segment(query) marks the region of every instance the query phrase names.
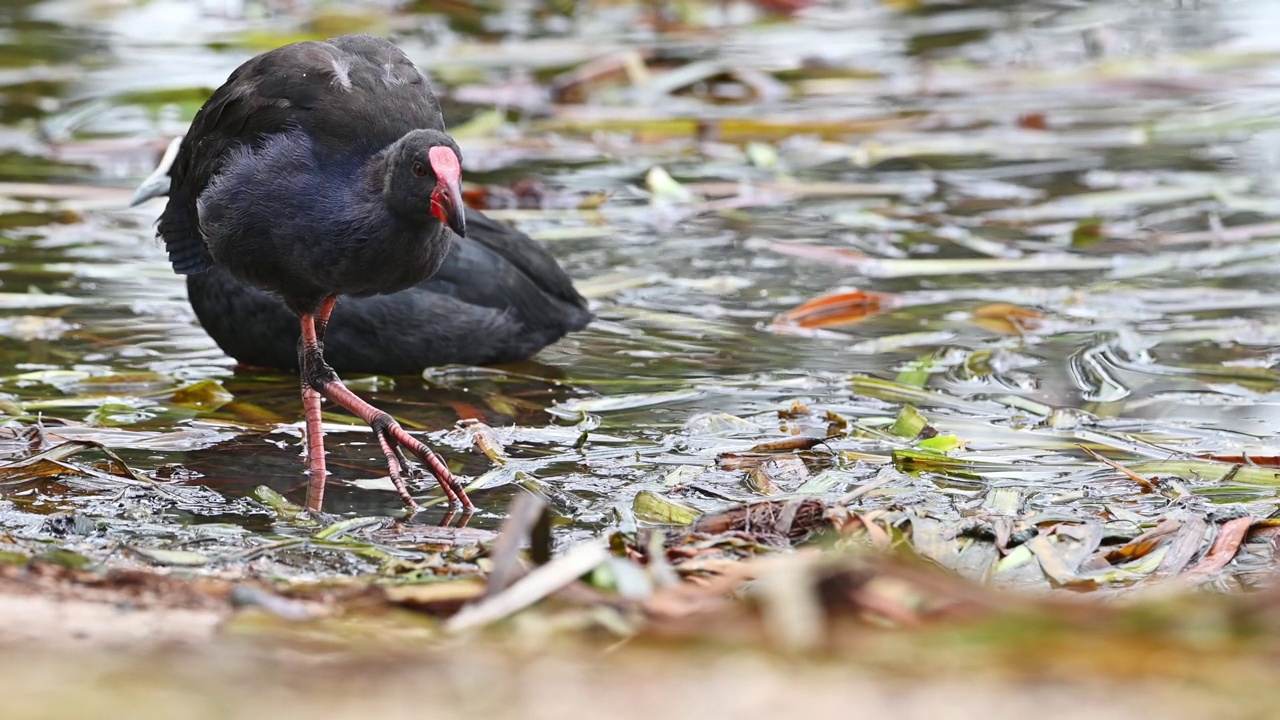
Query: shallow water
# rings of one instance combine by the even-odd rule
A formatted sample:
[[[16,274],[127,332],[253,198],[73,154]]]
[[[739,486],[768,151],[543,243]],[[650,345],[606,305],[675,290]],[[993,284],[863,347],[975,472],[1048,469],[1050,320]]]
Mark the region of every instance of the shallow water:
[[[648,488],[707,510],[761,495],[760,479],[716,457],[794,434],[829,438],[765,482],[782,494],[802,490],[831,498],[872,481],[893,452],[914,442],[887,432],[905,397],[855,378],[910,379],[940,393],[912,401],[932,424],[966,442],[964,467],[895,475],[864,500],[868,509],[916,512],[951,524],[991,510],[993,488],[1013,488],[1019,516],[1104,523],[1109,537],[1130,537],[1160,514],[1182,507],[1204,514],[1215,501],[1259,517],[1272,512],[1277,481],[1180,476],[1188,494],[1145,492],[1076,448],[1082,442],[1123,463],[1198,455],[1274,457],[1277,319],[1280,228],[1233,234],[1217,230],[1269,221],[1276,174],[1280,8],[1267,1],[1098,3],[1066,9],[1059,3],[820,3],[792,17],[766,18],[751,4],[672,11],[662,32],[644,8],[584,3],[572,17],[517,2],[500,11],[424,16],[368,2],[338,15],[334,5],[63,1],[8,4],[0,44],[0,182],[40,184],[0,191],[0,320],[0,387],[59,434],[58,418],[89,425],[64,434],[103,441],[141,472],[180,463],[185,483],[217,492],[157,506],[155,537],[185,537],[210,520],[270,534],[270,513],[245,497],[264,484],[299,502],[305,489],[294,426],[300,411],[292,378],[239,371],[202,332],[151,233],[160,202],[125,210],[129,193],[210,90],[254,51],[296,38],[351,29],[392,30],[435,82],[463,148],[469,182],[500,185],[536,177],[548,192],[542,208],[493,211],[543,240],[591,299],[599,321],[517,367],[356,382],[374,402],[429,431],[458,471],[475,478],[494,468],[456,421],[474,417],[499,430],[509,453],[564,517],[562,541],[633,524],[632,497]],[[333,433],[327,512],[379,516],[399,511],[367,434]],[[32,488],[5,523],[40,534],[30,515],[72,509],[148,534],[126,511],[103,511],[101,491],[55,485]],[[775,317],[819,295],[853,289],[890,295],[872,317],[821,327],[777,327]],[[554,102],[545,84],[592,59],[648,52],[649,82],[572,85],[565,102]],[[494,528],[517,486],[501,471],[489,476],[471,527]],[[214,409],[182,407],[171,391],[201,380],[218,380],[235,399]],[[1246,551],[1233,575],[1245,582],[1262,562]],[[653,187],[650,168],[663,167],[682,185]],[[436,507],[413,520],[430,525],[443,517]],[[500,123],[483,120],[496,104],[506,111]]]

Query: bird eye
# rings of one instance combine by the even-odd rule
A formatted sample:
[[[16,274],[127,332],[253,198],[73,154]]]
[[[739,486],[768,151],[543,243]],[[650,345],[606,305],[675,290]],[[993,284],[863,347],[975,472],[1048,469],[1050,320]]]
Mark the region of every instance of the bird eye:
[[[425,177],[427,173],[426,168],[423,163],[419,162],[415,162],[412,167],[412,171],[416,177]]]

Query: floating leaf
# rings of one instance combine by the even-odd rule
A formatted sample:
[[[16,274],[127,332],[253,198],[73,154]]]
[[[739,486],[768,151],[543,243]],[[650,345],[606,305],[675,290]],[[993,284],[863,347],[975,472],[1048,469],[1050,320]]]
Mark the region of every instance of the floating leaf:
[[[920,388],[925,388],[937,364],[936,353],[927,353],[908,363],[906,368],[899,372],[894,381],[902,385]]]
[[[35,292],[24,293],[0,292],[0,309],[8,310],[15,309],[33,309],[63,307],[83,304],[89,302],[88,300],[64,295]]]
[[[327,526],[313,535],[314,540],[337,540],[355,531],[369,528],[383,526],[388,522],[386,517],[356,517],[346,519]]]
[[[173,404],[186,408],[203,412],[212,412],[233,400],[234,396],[224,388],[220,382],[207,379],[188,385],[179,388],[172,393],[170,400]]]
[[[668,488],[684,486],[700,477],[706,470],[700,466],[688,465],[681,465],[666,473],[662,481],[663,485]]]
[[[632,510],[638,519],[652,522],[675,525],[689,525],[702,515],[700,511],[662,496],[652,491],[642,490],[635,497],[632,504]]]
[[[1073,230],[1071,236],[1071,247],[1076,248],[1085,248],[1098,244],[1103,238],[1104,222],[1099,218],[1088,218],[1080,221]]]
[[[308,514],[306,509],[290,501],[274,490],[264,485],[259,485],[252,491],[252,497],[268,507],[283,519],[290,520],[295,520]]]
[[[865,291],[853,291],[819,297],[808,301],[776,317],[772,322],[772,327],[785,326],[792,326],[811,329],[851,325],[886,311],[897,304],[893,296]]]
[[[949,452],[964,447],[966,443],[953,434],[941,434],[933,437],[921,439],[916,442],[916,446],[923,449],[941,453]]]
[[[155,417],[153,413],[141,408],[121,403],[106,402],[96,407],[84,421],[90,425],[112,427],[118,427],[135,425]]]
[[[673,178],[666,170],[659,166],[653,166],[646,175],[646,184],[651,194],[653,202],[660,204],[686,204],[698,201],[697,196]]]
[[[577,419],[586,413],[598,413],[641,408],[687,401],[701,396],[703,392],[693,389],[666,392],[625,394],[582,400],[570,400],[548,408],[547,412],[557,417],[568,419]]]
[[[133,547],[132,551],[153,564],[166,566],[197,567],[208,564],[211,559],[207,556],[197,552],[159,548]]]
[[[77,552],[63,548],[50,548],[38,554],[37,558],[43,561],[72,570],[81,570],[89,567],[92,563],[91,559]]]
[[[760,425],[728,413],[699,413],[690,417],[685,423],[684,430],[693,435],[724,437],[746,434],[758,435],[763,429]]]
[[[1005,303],[996,303],[982,306],[973,312],[974,323],[992,331],[1005,334],[1019,334],[1038,329],[1044,323],[1044,314],[1038,311]]]
[[[927,426],[927,421],[921,413],[910,405],[904,405],[890,429],[891,433],[897,436],[913,440],[921,435]]]

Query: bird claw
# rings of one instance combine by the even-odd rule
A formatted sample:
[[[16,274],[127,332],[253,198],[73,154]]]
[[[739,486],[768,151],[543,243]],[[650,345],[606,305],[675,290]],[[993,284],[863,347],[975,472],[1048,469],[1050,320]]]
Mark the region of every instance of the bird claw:
[[[468,498],[462,485],[437,455],[423,443],[410,435],[389,415],[383,412],[370,423],[386,458],[390,477],[403,502],[413,511],[421,508],[409,493],[405,480],[405,474],[412,478],[415,469],[409,463],[403,451],[405,449],[421,461],[443,489],[450,504],[472,511],[475,507]]]

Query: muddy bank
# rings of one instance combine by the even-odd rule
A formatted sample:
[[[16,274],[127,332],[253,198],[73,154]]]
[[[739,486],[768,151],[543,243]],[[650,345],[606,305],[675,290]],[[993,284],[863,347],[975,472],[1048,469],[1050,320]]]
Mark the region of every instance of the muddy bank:
[[[515,644],[460,644],[426,651],[412,647],[379,656],[359,652],[310,655],[209,630],[213,613],[148,608],[130,611],[128,624],[183,643],[165,650],[141,650],[156,638],[108,628],[121,622],[108,604],[22,597],[19,604],[27,611],[76,618],[87,635],[76,649],[49,649],[41,642],[9,644],[0,653],[0,686],[7,718],[129,717],[133,720],[156,718],[269,718],[292,717],[357,718],[521,718],[592,719],[833,717],[849,714],[903,718],[1075,718],[1094,720],[1146,717],[1244,717],[1245,708],[1223,707],[1207,694],[1148,683],[1104,682],[1022,683],[1012,679],[944,677],[924,681],[889,677],[849,663],[814,663],[758,653],[689,649],[676,653],[657,648],[532,650]],[[8,613],[11,597],[0,597],[0,633],[11,638],[22,616]]]
[[[1266,641],[1275,620],[1268,597],[1148,595],[1135,602],[1065,604],[1054,598],[1012,597],[904,563],[839,564],[810,552],[739,565],[739,583],[683,583],[638,606],[585,592],[580,582],[481,630],[449,633],[437,590],[432,603],[376,588],[296,588],[276,593],[267,582],[243,583],[146,571],[84,572],[37,563],[0,572],[0,690],[6,718],[114,717],[145,718],[411,717],[642,718],[891,716],[897,718],[1024,718],[1253,717],[1274,702],[1262,681],[1275,661]],[[816,608],[825,640],[817,650],[786,651]]]

